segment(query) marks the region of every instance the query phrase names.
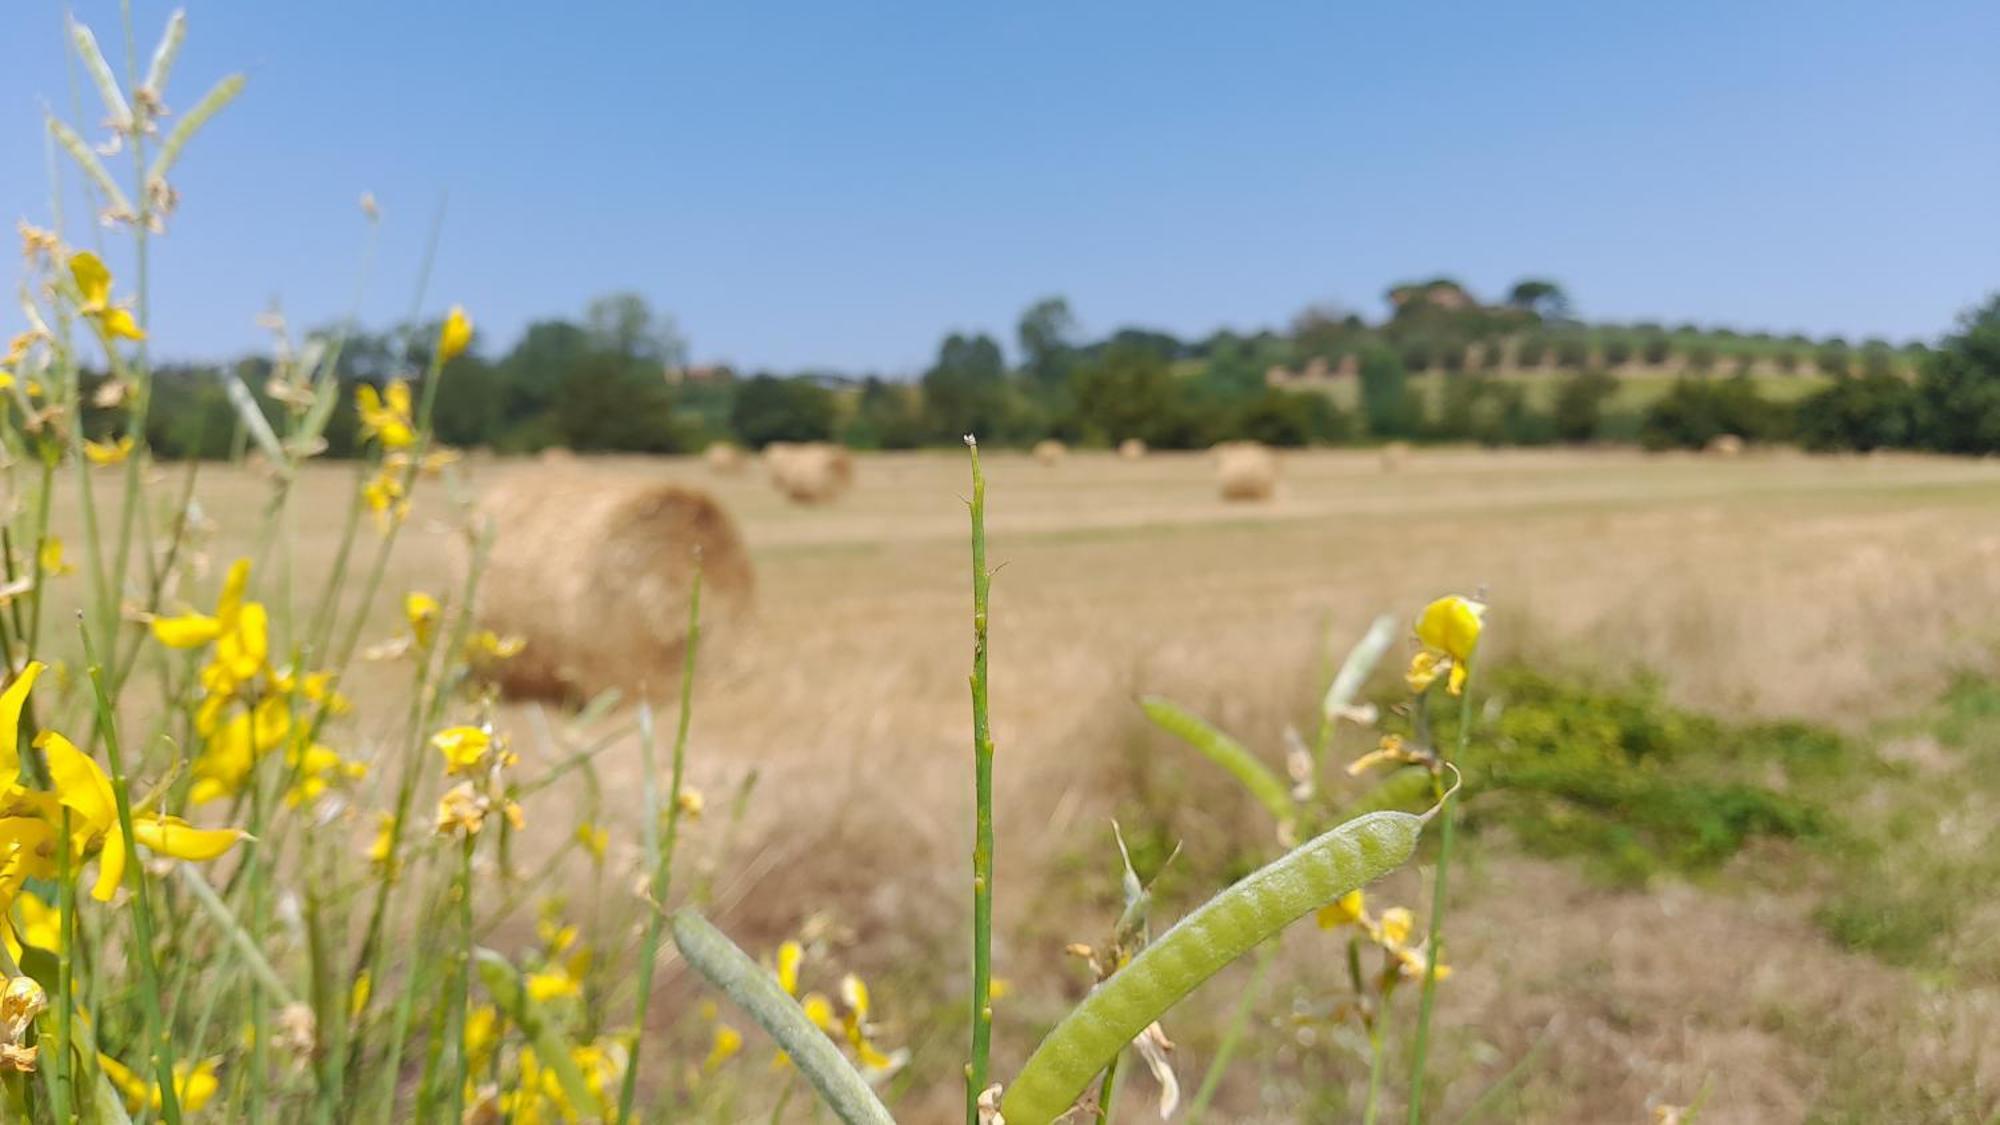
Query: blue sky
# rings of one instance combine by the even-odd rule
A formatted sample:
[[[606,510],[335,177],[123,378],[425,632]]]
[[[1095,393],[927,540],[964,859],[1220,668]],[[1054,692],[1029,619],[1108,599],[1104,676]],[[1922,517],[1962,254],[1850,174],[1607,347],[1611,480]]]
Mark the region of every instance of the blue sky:
[[[1525,273],[1561,279],[1586,316],[1900,338],[1934,336],[2000,282],[1999,6],[1962,4],[1216,4],[375,3],[191,4],[191,34],[166,100],[183,110],[225,72],[246,71],[248,91],[192,148],[176,178],[184,203],[154,259],[157,352],[211,358],[262,346],[252,318],[276,298],[301,325],[341,316],[354,290],[364,230],[355,199],[371,190],[384,206],[383,242],[361,311],[382,324],[407,308],[430,213],[450,193],[428,312],[458,300],[475,312],[487,351],[502,350],[531,318],[577,313],[592,294],[633,288],[675,317],[698,358],[758,367],[915,372],[953,328],[1011,334],[1017,311],[1041,295],[1066,294],[1089,332],[1135,323],[1186,334],[1283,324],[1305,304],[1331,301],[1377,316],[1390,281],[1445,273],[1491,295]],[[0,69],[0,203],[11,218],[48,219],[41,105],[74,118],[58,5],[19,0],[10,8],[8,66]],[[76,10],[122,60],[117,4],[85,0]],[[134,0],[143,56],[172,6]],[[84,85],[83,119],[103,115]]]

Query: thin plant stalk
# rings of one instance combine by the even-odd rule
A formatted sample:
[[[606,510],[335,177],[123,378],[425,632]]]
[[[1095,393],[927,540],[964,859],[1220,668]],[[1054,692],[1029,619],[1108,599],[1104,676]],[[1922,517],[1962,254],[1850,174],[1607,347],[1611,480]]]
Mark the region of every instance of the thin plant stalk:
[[[657,839],[657,798],[654,792],[653,748],[654,742],[651,708],[640,710],[641,745],[647,794],[647,820],[644,830],[649,852],[655,853],[650,892],[653,908],[639,955],[639,974],[634,1030],[620,1091],[616,1121],[630,1121],[658,952],[667,920],[667,901],[681,809],[679,797],[683,783],[686,747],[691,727],[692,692],[700,634],[701,571],[698,566],[691,585],[688,624],[684,649],[679,706],[663,839]]]
[[[1189,1125],[1198,1125],[1229,1066],[1247,1028],[1251,1011],[1261,994],[1263,981],[1274,959],[1276,945],[1266,945],[1260,952],[1256,965],[1240,996],[1214,1056],[1189,1106],[1187,1118]]]
[[[979,1098],[988,1081],[992,1014],[990,990],[994,831],[993,826],[993,742],[990,734],[988,688],[988,636],[990,577],[986,564],[985,487],[975,436],[967,435],[973,486],[970,502],[974,650],[971,683],[976,812],[973,858],[973,974],[971,1000],[971,1057],[967,1071],[966,1125],[979,1125]]]
[[[59,922],[56,1029],[56,1051],[51,1092],[55,1118],[59,1122],[70,1121],[69,1107],[73,1097],[72,1026],[74,999],[73,979],[74,967],[72,952],[76,936],[74,927],[75,903],[74,873],[72,869],[72,847],[58,847],[58,900]],[[59,839],[65,841],[71,840],[70,811],[65,805],[61,811]]]
[[[1095,1115],[1096,1125],[1111,1125],[1112,1115],[1123,1052],[1119,1052],[1105,1069],[1099,1090]]]
[[[1369,1028],[1370,1063],[1368,1087],[1363,1120],[1365,1125],[1374,1125],[1378,1117],[1385,1058],[1384,1036],[1378,1022],[1382,1013],[1377,1012],[1377,1022]]]
[[[171,1036],[161,1009],[161,984],[153,946],[153,923],[145,879],[145,867],[135,838],[130,795],[110,700],[105,690],[103,669],[98,663],[88,630],[78,623],[93,690],[99,729],[106,749],[119,828],[128,858],[124,875],[131,895],[131,909],[145,1021],[161,1099],[161,1116],[168,1125],[180,1125],[181,1115],[174,1079]],[[65,943],[72,942],[74,935],[64,934]]]
[[[1457,786],[1443,793],[1438,811],[1440,824],[1439,845],[1425,949],[1426,964],[1420,997],[1417,1027],[1414,1038],[1408,1116],[1408,1125],[1421,1125],[1424,1109],[1424,1087],[1443,924],[1447,903],[1448,878],[1454,838]],[[1476,655],[1466,661],[1466,676],[1460,699],[1460,710],[1453,761],[1462,760],[1465,755],[1474,714],[1472,705]]]

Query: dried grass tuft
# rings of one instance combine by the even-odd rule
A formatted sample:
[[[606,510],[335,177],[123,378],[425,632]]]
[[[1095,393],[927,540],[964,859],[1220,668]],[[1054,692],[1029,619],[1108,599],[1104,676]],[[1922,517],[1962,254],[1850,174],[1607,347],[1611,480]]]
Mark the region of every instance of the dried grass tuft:
[[[494,488],[481,502],[481,514],[492,521],[496,537],[474,611],[482,627],[526,640],[525,649],[493,670],[502,689],[511,696],[578,701],[611,687],[646,695],[671,690],[684,653],[688,595],[698,566],[704,578],[703,635],[711,637],[749,608],[755,583],[749,555],[733,520],[713,498],[698,489],[573,470],[522,472]]]

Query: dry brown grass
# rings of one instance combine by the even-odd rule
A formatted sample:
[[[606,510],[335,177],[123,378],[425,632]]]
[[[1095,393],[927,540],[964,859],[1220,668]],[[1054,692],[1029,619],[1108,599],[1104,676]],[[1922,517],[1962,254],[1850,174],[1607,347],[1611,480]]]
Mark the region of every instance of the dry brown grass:
[[[1379,611],[1405,611],[1443,590],[1486,590],[1500,646],[1548,665],[1656,669],[1677,701],[1733,714],[1822,716],[1852,726],[1929,700],[1955,669],[1991,670],[2000,626],[2000,463],[1898,457],[1819,459],[1757,452],[1731,459],[1626,454],[1427,451],[1386,475],[1375,453],[1290,454],[1282,494],[1250,508],[1217,497],[1213,464],[1199,455],[1076,453],[1053,475],[1022,454],[989,458],[992,557],[994,561],[993,688],[999,778],[999,971],[1021,982],[995,1063],[1004,1075],[1027,1049],[1025,1022],[1053,1014],[1052,937],[1093,938],[1106,918],[1049,918],[1035,888],[1060,884],[1062,857],[1106,851],[1104,777],[1126,777],[1131,696],[1142,688],[1183,698],[1254,743],[1271,746],[1314,674],[1329,629],[1349,638]],[[716,890],[724,922],[748,944],[767,943],[814,911],[831,910],[859,934],[854,963],[884,972],[919,961],[936,980],[952,981],[962,919],[970,780],[965,682],[970,630],[962,455],[869,456],[866,482],[835,507],[797,507],[753,477],[717,478],[697,458],[600,462],[600,470],[708,487],[739,521],[759,576],[759,612],[704,669],[697,688],[691,779],[713,795],[754,767],[763,775],[738,851],[723,861]],[[1465,971],[1447,991],[1446,1026],[1479,1029],[1446,1041],[1462,1070],[1454,1105],[1555,1020],[1563,1044],[1522,1093],[1533,1120],[1640,1120],[1646,1096],[1687,1101],[1705,1075],[1715,1080],[1708,1121],[1795,1121],[1826,1079],[1772,1020],[1860,1021],[1919,1006],[1909,977],[1824,947],[1769,944],[1799,928],[1796,909],[1684,890],[1657,896],[1593,892],[1562,871],[1503,866],[1472,877],[1460,940]],[[352,469],[322,465],[303,484],[330,515],[301,526],[295,586],[309,593],[324,576]],[[221,526],[212,554],[226,559],[256,526],[262,483],[208,469],[197,492]],[[386,590],[443,589],[451,547],[433,509],[420,508]],[[918,1044],[916,1121],[955,1098],[955,1043]],[[636,755],[621,746],[600,760],[610,817],[633,837]],[[1994,1039],[1993,996],[1971,992],[1952,1009]],[[883,986],[877,1003],[893,1020],[922,1021],[914,996]],[[476,490],[535,467],[503,461],[471,469]],[[395,606],[385,597],[372,636],[396,633]],[[1717,953],[1708,962],[1674,951],[1679,934]],[[1192,1000],[1200,1013],[1226,1003],[1213,987]],[[714,815],[697,828],[698,847],[722,832]],[[1199,1073],[1199,1034],[1183,1067]]]

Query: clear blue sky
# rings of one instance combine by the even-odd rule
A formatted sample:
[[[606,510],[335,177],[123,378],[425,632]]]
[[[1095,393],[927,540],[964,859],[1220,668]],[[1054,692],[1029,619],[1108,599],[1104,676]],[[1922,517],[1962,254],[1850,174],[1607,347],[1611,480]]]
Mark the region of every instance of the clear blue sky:
[[[275,296],[299,324],[325,322],[348,307],[363,233],[355,198],[372,190],[385,210],[384,244],[362,312],[382,324],[406,308],[430,212],[448,188],[450,209],[427,312],[459,300],[476,313],[486,351],[502,350],[531,318],[576,313],[594,293],[633,288],[675,317],[699,358],[756,367],[917,371],[948,329],[992,330],[1010,343],[1017,311],[1041,295],[1066,294],[1092,334],[1129,322],[1189,334],[1281,324],[1308,302],[1336,301],[1375,316],[1390,281],[1445,272],[1490,295],[1525,273],[1559,278],[1590,318],[1685,320],[1777,331],[1929,338],[2000,281],[2000,6],[1985,3],[1376,4],[1006,3],[1002,4],[348,2],[191,4],[191,34],[167,101],[183,110],[221,74],[247,71],[247,94],[201,138],[176,177],[185,202],[156,258],[158,351],[216,357],[262,345],[251,318]],[[0,84],[0,202],[10,218],[48,215],[40,104],[72,108],[56,4],[15,0]],[[85,0],[77,11],[121,57],[116,3]],[[171,6],[136,0],[143,54]],[[84,86],[85,118],[103,116]]]

